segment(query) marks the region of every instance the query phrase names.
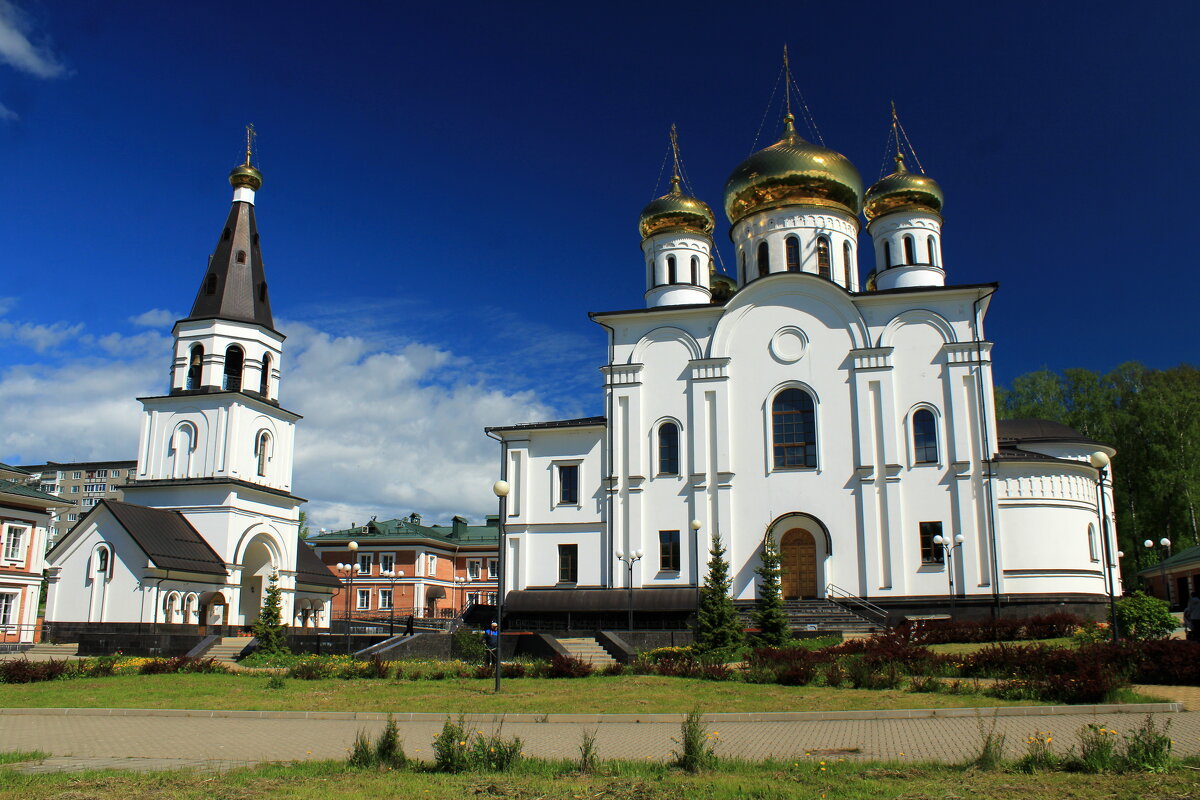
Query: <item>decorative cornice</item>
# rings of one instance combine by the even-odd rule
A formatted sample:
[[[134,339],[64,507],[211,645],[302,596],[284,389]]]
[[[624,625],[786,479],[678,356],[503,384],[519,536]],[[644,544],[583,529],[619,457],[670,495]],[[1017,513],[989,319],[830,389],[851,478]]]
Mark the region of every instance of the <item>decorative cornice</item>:
[[[893,367],[893,347],[882,347],[878,348],[864,348],[852,350],[850,355],[854,358],[854,370],[868,370],[889,369]]]
[[[691,369],[691,381],[722,380],[728,379],[728,367],[731,359],[727,357],[720,358],[696,359],[689,362]]]
[[[605,378],[605,387],[641,385],[640,374],[643,368],[642,364],[603,365],[600,369]]]
[[[947,364],[967,364],[990,363],[992,345],[990,341],[975,342],[947,343],[942,346],[942,351],[945,355]]]

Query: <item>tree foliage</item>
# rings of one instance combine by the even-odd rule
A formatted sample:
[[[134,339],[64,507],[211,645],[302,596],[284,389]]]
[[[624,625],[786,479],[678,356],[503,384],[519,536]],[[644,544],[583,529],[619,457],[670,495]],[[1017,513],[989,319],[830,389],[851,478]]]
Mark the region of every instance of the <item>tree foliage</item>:
[[[1142,540],[1168,537],[1180,548],[1200,544],[1198,525],[1200,494],[1200,370],[1187,364],[1160,371],[1136,363],[1124,363],[1105,376],[1085,369],[1066,369],[1060,374],[1046,369],[1017,377],[1010,388],[996,388],[997,414],[1002,419],[1033,417],[1060,422],[1118,450],[1111,471],[1115,500],[1119,545],[1128,555],[1122,566],[1131,573],[1154,564],[1158,556],[1146,553]]]
[[[711,542],[707,574],[700,593],[695,634],[695,645],[698,650],[708,653],[731,650],[743,643],[743,631],[737,612],[730,597],[731,581],[728,562],[725,557],[726,552],[718,534],[714,531]]]
[[[1115,602],[1116,622],[1121,635],[1128,639],[1139,640],[1160,639],[1169,636],[1178,626],[1178,621],[1170,612],[1167,602],[1147,595],[1139,590]]]
[[[278,575],[272,572],[258,617],[253,626],[253,632],[258,644],[256,652],[268,655],[290,653],[286,641],[286,630],[281,620],[281,594],[278,584]]]
[[[758,631],[755,638],[764,646],[781,646],[791,638],[787,617],[785,613],[780,582],[781,574],[781,557],[773,535],[769,531],[763,544],[760,556],[760,566],[754,571],[761,577],[753,617],[754,624]]]

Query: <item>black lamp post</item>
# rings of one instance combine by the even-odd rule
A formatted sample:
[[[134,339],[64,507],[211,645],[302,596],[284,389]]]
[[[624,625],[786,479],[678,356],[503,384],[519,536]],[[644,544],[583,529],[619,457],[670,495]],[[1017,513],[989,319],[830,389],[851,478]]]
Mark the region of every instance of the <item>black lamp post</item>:
[[[934,536],[932,540],[934,544],[942,547],[944,555],[944,561],[947,571],[951,609],[950,613],[952,622],[956,619],[956,595],[953,578],[954,566],[954,551],[962,547],[964,540],[964,535],[960,533],[954,535],[952,539],[939,534]]]
[[[339,563],[337,567],[338,571],[346,573],[348,581],[345,608],[345,636],[346,654],[350,656],[351,650],[350,630],[351,610],[350,604],[353,591],[353,583],[354,575],[362,569],[356,560],[349,563]],[[352,558],[356,555],[359,546],[356,541],[352,541],[347,545]]]
[[[496,617],[497,630],[494,669],[495,684],[494,691],[499,694],[501,687],[501,653],[502,619],[505,585],[505,564],[506,560],[505,529],[506,499],[511,487],[505,480],[497,480],[493,486],[493,492],[497,496],[499,504],[498,533],[498,563]]]
[[[623,563],[627,567],[629,600],[628,605],[628,630],[633,632],[633,565],[643,557],[643,551],[639,549],[627,555],[620,551],[615,552],[616,558]]]
[[[404,571],[389,570],[381,572],[381,576],[387,579],[389,583],[390,598],[389,609],[389,637],[394,636],[395,586],[398,580],[404,577]]]
[[[1090,463],[1098,471],[1097,479],[1099,498],[1100,530],[1103,542],[1103,556],[1105,560],[1106,586],[1108,591],[1110,607],[1110,620],[1114,644],[1119,643],[1120,637],[1115,610],[1115,601],[1116,565],[1112,557],[1106,502],[1105,480],[1110,460],[1109,456],[1101,451],[1095,451],[1089,458]]]
[[[1158,544],[1162,546],[1166,552],[1165,556],[1159,555],[1160,576],[1163,584],[1165,599],[1170,607],[1171,604],[1171,588],[1167,580],[1165,569],[1165,560],[1171,557],[1171,540],[1165,537],[1160,540]],[[1143,544],[1148,550],[1153,548],[1155,544],[1152,540],[1146,539]]]

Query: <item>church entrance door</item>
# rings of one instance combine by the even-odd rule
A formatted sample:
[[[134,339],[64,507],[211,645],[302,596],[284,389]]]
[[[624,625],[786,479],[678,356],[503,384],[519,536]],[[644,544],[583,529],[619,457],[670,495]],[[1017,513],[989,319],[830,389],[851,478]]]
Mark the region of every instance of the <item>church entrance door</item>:
[[[818,594],[817,579],[816,544],[812,533],[802,528],[789,529],[781,538],[779,545],[781,556],[781,586],[784,599],[816,598]]]

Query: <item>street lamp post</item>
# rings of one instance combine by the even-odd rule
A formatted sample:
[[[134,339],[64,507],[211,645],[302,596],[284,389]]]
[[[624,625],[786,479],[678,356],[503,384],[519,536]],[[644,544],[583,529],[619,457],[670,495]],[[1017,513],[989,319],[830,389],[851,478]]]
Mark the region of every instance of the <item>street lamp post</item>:
[[[1105,560],[1106,580],[1110,604],[1110,620],[1114,645],[1120,642],[1120,637],[1115,610],[1115,590],[1116,574],[1114,570],[1115,565],[1111,553],[1111,547],[1106,504],[1106,493],[1104,484],[1110,460],[1108,455],[1102,451],[1095,451],[1089,458],[1090,463],[1098,472],[1097,480],[1099,496],[1100,529],[1103,542],[1103,555]]]
[[[939,534],[934,536],[932,540],[934,544],[943,547],[944,559],[947,570],[951,608],[950,615],[953,622],[956,618],[956,595],[953,578],[954,567],[953,562],[954,550],[961,548],[964,541],[964,535],[960,533],[954,535],[952,539]]]
[[[1171,539],[1164,537],[1157,543],[1167,551],[1165,556],[1159,555],[1160,576],[1163,583],[1165,598],[1169,606],[1171,605],[1171,588],[1167,580],[1165,569],[1165,560],[1171,557]],[[1155,544],[1152,540],[1147,539],[1143,543],[1148,550],[1153,548]]]
[[[643,551],[639,549],[627,555],[620,551],[615,552],[616,558],[627,566],[629,599],[628,604],[628,631],[633,632],[633,565],[643,557]]]
[[[701,583],[701,574],[699,556],[699,534],[702,524],[699,520],[693,519],[689,525],[693,533],[692,538],[692,564],[695,571],[696,605],[697,613],[699,608],[700,591]]]
[[[497,496],[499,504],[498,533],[498,563],[496,617],[497,630],[494,666],[495,692],[499,694],[501,687],[501,653],[502,620],[505,584],[505,565],[506,561],[505,530],[506,500],[510,490],[509,484],[503,480],[497,480],[493,486],[493,493]]]
[[[389,637],[394,636],[394,614],[396,598],[395,597],[395,586],[398,579],[404,576],[404,571],[389,570],[381,572],[381,576],[385,578],[389,581],[390,600],[389,607]]]
[[[354,558],[359,547],[357,541],[350,541],[348,547],[352,560],[348,563],[339,563],[337,567],[338,571],[346,573],[348,580],[345,608],[345,642],[347,655],[351,654],[350,625],[350,604],[353,591],[353,583],[354,575],[362,569]]]

